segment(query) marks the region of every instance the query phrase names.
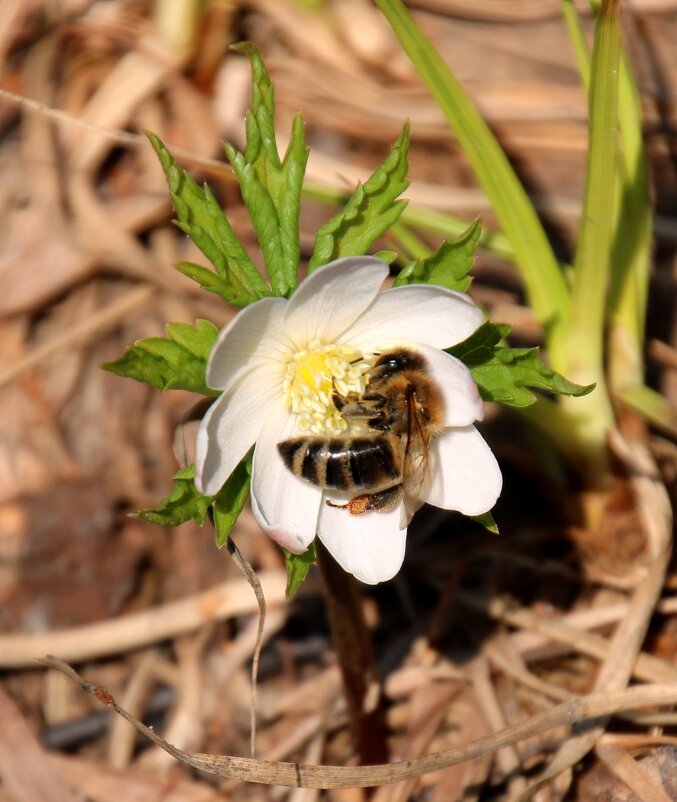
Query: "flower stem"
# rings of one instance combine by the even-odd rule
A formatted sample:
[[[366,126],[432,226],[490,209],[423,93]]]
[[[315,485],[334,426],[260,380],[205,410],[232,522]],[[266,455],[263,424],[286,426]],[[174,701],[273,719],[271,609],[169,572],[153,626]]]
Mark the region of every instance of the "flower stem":
[[[318,540],[317,545],[317,559],[323,578],[328,617],[334,646],[342,675],[351,727],[360,764],[365,765],[388,762],[387,732],[381,684],[378,674],[370,635],[364,616],[360,594],[355,579],[341,568]]]

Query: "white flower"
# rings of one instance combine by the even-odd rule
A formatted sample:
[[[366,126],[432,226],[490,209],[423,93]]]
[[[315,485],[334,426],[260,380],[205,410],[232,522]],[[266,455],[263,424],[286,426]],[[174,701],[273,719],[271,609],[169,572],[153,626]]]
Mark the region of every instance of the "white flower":
[[[423,355],[444,396],[446,429],[433,440],[430,451],[431,482],[425,500],[438,507],[476,516],[491,510],[501,490],[502,476],[492,452],[472,424],[483,417],[483,404],[467,366],[441,350],[464,340],[482,323],[483,315],[467,295],[431,285],[415,284],[379,291],[389,268],[374,256],[337,259],[312,273],[290,299],[265,298],[243,309],[220,333],[207,362],[207,385],[222,391],[201,422],[197,435],[196,485],[203,494],[214,495],[254,444],[251,496],[255,519],[279,544],[297,554],[306,550],[316,535],[342,567],[365,583],[375,584],[395,576],[403,560],[407,530],[400,528],[400,508],[354,515],[325,503],[326,496],[320,488],[293,475],[283,462],[276,444],[307,431],[334,434],[348,428],[331,401],[333,379],[340,394],[364,391],[368,359],[392,346],[407,346]]]

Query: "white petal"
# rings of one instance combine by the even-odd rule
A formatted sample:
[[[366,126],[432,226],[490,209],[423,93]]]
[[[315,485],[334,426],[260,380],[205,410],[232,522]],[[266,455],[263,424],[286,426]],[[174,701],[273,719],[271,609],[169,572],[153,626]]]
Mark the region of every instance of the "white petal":
[[[318,269],[305,279],[289,301],[284,317],[286,331],[302,349],[314,340],[319,340],[326,344],[333,343],[337,337],[355,321],[373,301],[389,271],[387,265],[381,260],[374,257],[361,256],[338,259]]]
[[[255,497],[251,495],[251,504],[252,512],[256,521],[262,530],[282,547],[293,553],[298,554],[302,553],[307,550],[307,546],[303,545],[294,531],[279,527],[269,525],[260,509]]]
[[[344,509],[335,508],[323,503],[320,510],[318,536],[327,549],[344,570],[366,584],[375,584],[390,579],[399,571],[404,558],[407,528],[400,529],[401,504],[389,511],[370,512],[354,515]]]
[[[493,507],[502,489],[502,476],[497,462],[491,450],[474,426],[469,426],[462,428],[448,429],[433,441],[431,448],[431,482],[427,500],[430,504],[444,509],[457,510],[467,515],[479,515],[488,511]]]
[[[420,344],[413,344],[413,348],[423,354],[429,363],[431,374],[443,394],[445,403],[445,426],[452,427],[466,426],[477,420],[482,420],[484,413],[484,405],[470,371],[463,362],[441,350]]]
[[[294,346],[285,335],[281,320],[288,302],[280,298],[265,298],[248,306],[237,314],[220,332],[209,356],[206,373],[207,385],[215,389],[227,389],[245,373],[254,366],[265,364],[282,371],[284,357],[293,350]]]
[[[463,341],[479,327],[483,320],[483,313],[467,295],[431,285],[406,285],[389,289],[380,294],[365,313],[350,328],[339,341],[343,343],[353,345],[360,350],[367,352],[414,342],[420,342],[436,348],[446,348]]]
[[[322,493],[321,489],[293,475],[285,465],[277,449],[277,444],[298,434],[297,416],[290,414],[286,408],[282,407],[269,413],[258,438],[253,458],[252,493],[252,507],[258,523],[269,535],[286,548],[296,553],[305,551],[316,535],[318,514]]]
[[[196,443],[196,486],[203,494],[210,495],[217,493],[237,465],[257,439],[269,409],[281,404],[279,382],[274,375],[262,368],[256,368],[245,375],[229,390],[223,393],[212,405],[200,423]],[[252,413],[252,405],[256,404],[256,414]]]

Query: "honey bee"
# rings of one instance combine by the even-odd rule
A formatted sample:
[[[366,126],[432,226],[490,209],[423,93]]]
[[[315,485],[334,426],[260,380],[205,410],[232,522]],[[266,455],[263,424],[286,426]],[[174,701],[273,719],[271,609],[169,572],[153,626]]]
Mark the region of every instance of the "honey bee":
[[[334,390],[332,401],[346,422],[363,421],[369,429],[365,434],[327,437],[308,435],[286,440],[278,444],[278,449],[287,468],[295,475],[323,489],[359,493],[343,505],[326,500],[327,505],[346,509],[352,514],[391,510],[404,500],[403,526],[423,503],[426,485],[429,480],[428,458],[430,442],[443,428],[444,403],[442,393],[430,374],[429,364],[421,354],[404,347],[381,353],[370,370],[365,392],[344,397]]]

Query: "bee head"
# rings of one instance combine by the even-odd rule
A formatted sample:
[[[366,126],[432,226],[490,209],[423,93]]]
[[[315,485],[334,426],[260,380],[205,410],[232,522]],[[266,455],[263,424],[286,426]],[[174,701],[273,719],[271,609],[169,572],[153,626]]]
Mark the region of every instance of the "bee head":
[[[381,354],[375,362],[372,371],[372,376],[378,377],[378,379],[385,379],[398,373],[405,371],[427,371],[428,367],[427,363],[423,356],[411,350],[401,348]]]

